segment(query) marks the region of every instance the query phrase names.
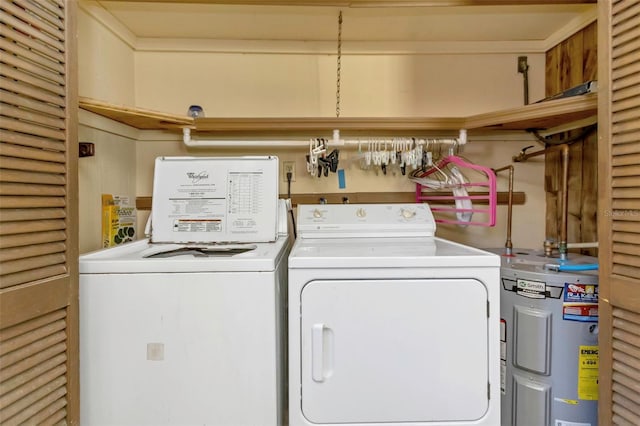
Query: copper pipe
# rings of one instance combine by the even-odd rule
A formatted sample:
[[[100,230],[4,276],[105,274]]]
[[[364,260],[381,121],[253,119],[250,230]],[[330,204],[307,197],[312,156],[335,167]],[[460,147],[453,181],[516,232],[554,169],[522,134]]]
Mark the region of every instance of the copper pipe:
[[[568,222],[568,190],[569,168],[569,144],[557,144],[529,154],[525,154],[524,150],[520,152],[518,156],[513,156],[513,161],[516,162],[526,161],[530,158],[551,152],[560,150],[562,158],[562,185],[561,212],[560,241],[558,247],[561,260],[566,260],[567,256],[567,244]]]
[[[514,170],[514,165],[509,165],[493,170],[495,174],[505,170],[509,170],[508,193],[507,233],[505,245],[505,256],[513,256],[513,246],[511,237],[512,233],[512,218],[513,196]]]

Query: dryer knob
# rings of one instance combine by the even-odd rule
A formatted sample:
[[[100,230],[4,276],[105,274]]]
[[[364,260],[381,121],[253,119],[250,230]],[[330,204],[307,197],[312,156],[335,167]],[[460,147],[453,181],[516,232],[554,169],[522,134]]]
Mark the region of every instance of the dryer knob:
[[[321,218],[323,216],[322,212],[318,209],[314,209],[313,213],[313,217],[316,218]]]
[[[356,216],[360,218],[362,218],[366,217],[367,213],[365,209],[363,208],[358,208],[356,211]]]

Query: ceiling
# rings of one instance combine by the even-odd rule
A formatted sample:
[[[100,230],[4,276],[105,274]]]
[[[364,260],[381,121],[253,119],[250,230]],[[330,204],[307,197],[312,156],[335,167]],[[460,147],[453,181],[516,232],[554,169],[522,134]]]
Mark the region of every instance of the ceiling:
[[[343,14],[342,41],[474,42],[512,41],[542,42],[554,39],[564,32],[576,30],[595,19],[597,6],[592,2],[586,3],[556,4],[561,2],[536,2],[545,4],[522,4],[527,2],[510,1],[511,5],[433,6],[416,7],[415,4],[445,4],[442,0],[438,2],[385,1],[385,7],[365,7],[365,1],[343,2],[347,6],[334,6],[340,1],[274,2],[219,2],[123,1],[100,1],[96,2],[139,39],[189,39],[303,41],[333,41],[337,39],[339,12]],[[368,1],[369,6],[377,2]],[[317,4],[334,4],[329,6]]]

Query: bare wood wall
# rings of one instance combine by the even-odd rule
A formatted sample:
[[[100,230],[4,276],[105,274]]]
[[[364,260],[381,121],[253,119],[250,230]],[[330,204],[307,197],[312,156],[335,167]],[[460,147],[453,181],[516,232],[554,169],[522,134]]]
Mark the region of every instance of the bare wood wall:
[[[570,145],[569,175],[568,242],[588,242],[597,241],[597,164],[597,132],[593,132],[580,140]],[[595,22],[553,48],[546,53],[546,80],[545,95],[549,96],[591,80],[597,80],[597,23]],[[561,166],[560,153],[546,154],[545,177],[546,203],[546,237],[558,239],[560,225],[560,217]],[[554,138],[554,142],[568,139],[581,132],[579,129]],[[585,254],[596,255],[597,249],[585,249],[580,251]]]

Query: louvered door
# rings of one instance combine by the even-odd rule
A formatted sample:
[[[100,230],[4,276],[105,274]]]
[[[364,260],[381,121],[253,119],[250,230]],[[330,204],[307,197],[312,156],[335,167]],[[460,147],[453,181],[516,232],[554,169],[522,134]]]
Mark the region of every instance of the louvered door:
[[[75,423],[79,417],[78,388],[77,221],[77,89],[75,55],[75,0],[0,0],[0,425]]]
[[[599,3],[599,163],[600,167],[599,202],[600,282],[600,390],[599,421],[601,425],[640,425],[640,63],[637,59],[640,55],[640,0],[601,1]]]

